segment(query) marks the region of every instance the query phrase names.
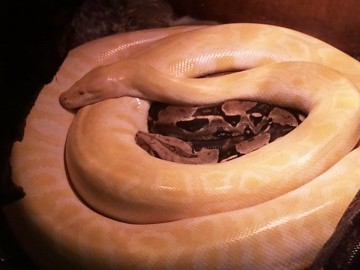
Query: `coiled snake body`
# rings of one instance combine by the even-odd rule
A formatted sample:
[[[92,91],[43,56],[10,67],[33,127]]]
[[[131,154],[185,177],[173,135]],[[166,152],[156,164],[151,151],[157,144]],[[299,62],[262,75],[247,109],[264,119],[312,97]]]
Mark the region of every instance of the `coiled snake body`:
[[[354,148],[360,138],[360,64],[349,56],[314,38],[288,29],[259,24],[231,24],[197,28],[174,28],[123,34],[123,44],[114,36],[82,46],[72,52],[52,83],[43,90],[28,120],[24,141],[14,146],[13,156],[14,180],[28,192],[24,200],[8,208],[7,215],[21,242],[37,263],[45,269],[57,264],[60,268],[125,269],[300,269],[309,265],[323,244],[331,235],[342,214],[360,187],[359,150]],[[152,157],[137,145],[134,139],[138,131],[147,132],[146,120],[150,100],[186,105],[207,105],[237,99],[255,101],[296,108],[309,114],[303,123],[287,135],[249,154],[223,163],[194,165],[169,162]],[[245,69],[245,71],[209,78],[197,78],[211,73]],[[57,97],[61,93],[60,102],[67,109],[80,108],[74,115],[57,105]],[[62,155],[66,140],[65,168]]]
[[[303,113],[289,108],[284,108],[256,102],[233,100],[219,104],[196,107],[167,105],[162,103],[153,103],[149,109],[148,126],[149,133],[137,132],[135,139],[138,145],[154,156],[166,160],[190,164],[219,163],[233,159],[249,153],[272,142],[288,133],[300,124],[306,117]]]

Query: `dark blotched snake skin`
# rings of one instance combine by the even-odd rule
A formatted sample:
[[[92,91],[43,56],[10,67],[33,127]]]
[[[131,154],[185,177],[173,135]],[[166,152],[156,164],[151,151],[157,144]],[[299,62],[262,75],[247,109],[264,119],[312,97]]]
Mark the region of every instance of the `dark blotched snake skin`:
[[[195,164],[218,163],[233,159],[242,156],[270,143],[288,133],[299,125],[305,119],[306,115],[298,110],[287,108],[283,108],[259,102],[234,100],[218,104],[198,107],[167,105],[163,103],[154,102],[149,109],[148,125],[149,133],[140,131],[136,135],[136,140],[139,145],[152,155],[165,160],[183,163]]]

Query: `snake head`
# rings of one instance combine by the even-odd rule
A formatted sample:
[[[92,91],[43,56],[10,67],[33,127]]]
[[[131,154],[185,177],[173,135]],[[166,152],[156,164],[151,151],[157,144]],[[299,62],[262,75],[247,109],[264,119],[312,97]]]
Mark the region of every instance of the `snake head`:
[[[127,81],[126,70],[123,72],[115,67],[112,65],[107,66],[103,66],[95,68],[84,75],[81,79],[76,82],[66,91],[61,94],[59,98],[60,104],[67,110],[77,109],[87,105],[93,104],[107,99],[119,97],[127,95],[129,88],[126,82]]]
[[[74,109],[80,108],[87,105],[95,103],[101,100],[100,96],[95,93],[97,92],[91,91],[86,91],[88,90],[83,88],[76,86],[78,85],[75,85],[72,87],[67,91],[61,94],[59,98],[60,103],[64,108],[69,110]]]

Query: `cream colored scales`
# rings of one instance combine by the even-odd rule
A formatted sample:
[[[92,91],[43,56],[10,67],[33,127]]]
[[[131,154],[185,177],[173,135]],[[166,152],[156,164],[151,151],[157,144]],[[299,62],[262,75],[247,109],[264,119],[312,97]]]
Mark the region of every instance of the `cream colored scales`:
[[[26,195],[24,199],[8,207],[6,213],[12,227],[27,252],[44,269],[57,264],[60,268],[93,269],[272,269],[300,269],[308,265],[331,234],[346,208],[360,187],[359,149],[352,150],[360,137],[360,95],[357,88],[360,84],[360,63],[331,46],[311,37],[288,29],[265,25],[249,24],[230,24],[198,28],[190,27],[149,30],[108,37],[81,46],[71,52],[51,84],[43,89],[27,121],[24,140],[14,146],[12,161],[14,181],[25,189]],[[307,119],[291,133],[273,143],[243,157],[222,164],[202,165],[177,164],[153,158],[135,144],[134,137],[138,130],[146,131],[146,119],[149,99],[184,104],[207,104],[235,98],[249,99],[300,108],[310,113]],[[249,70],[224,76],[204,79],[191,78],[211,73],[242,68]],[[65,108],[83,107],[74,114],[60,106],[58,97]]]

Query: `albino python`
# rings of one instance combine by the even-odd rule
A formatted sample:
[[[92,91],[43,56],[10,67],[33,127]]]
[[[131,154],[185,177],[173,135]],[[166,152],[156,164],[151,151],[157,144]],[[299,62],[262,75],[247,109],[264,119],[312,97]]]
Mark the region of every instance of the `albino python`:
[[[8,220],[20,243],[40,268],[47,269],[118,269],[302,269],[310,265],[316,254],[331,235],[345,210],[360,187],[360,148],[354,149],[360,137],[360,65],[356,60],[325,43],[302,33],[274,26],[254,24],[230,24],[208,27],[186,27],[142,31],[104,38],[81,46],[71,52],[52,82],[44,88],[28,118],[23,141],[14,145],[12,157],[13,179],[27,192],[24,199],[5,208]],[[136,132],[147,132],[147,115],[150,102],[154,100],[183,105],[209,105],[235,99],[248,100],[295,108],[308,113],[307,118],[289,134],[249,154],[223,163],[194,165],[174,163],[153,157],[135,143]],[[216,77],[198,79],[204,75],[235,70],[246,70]],[[75,114],[64,109],[78,109]]]

